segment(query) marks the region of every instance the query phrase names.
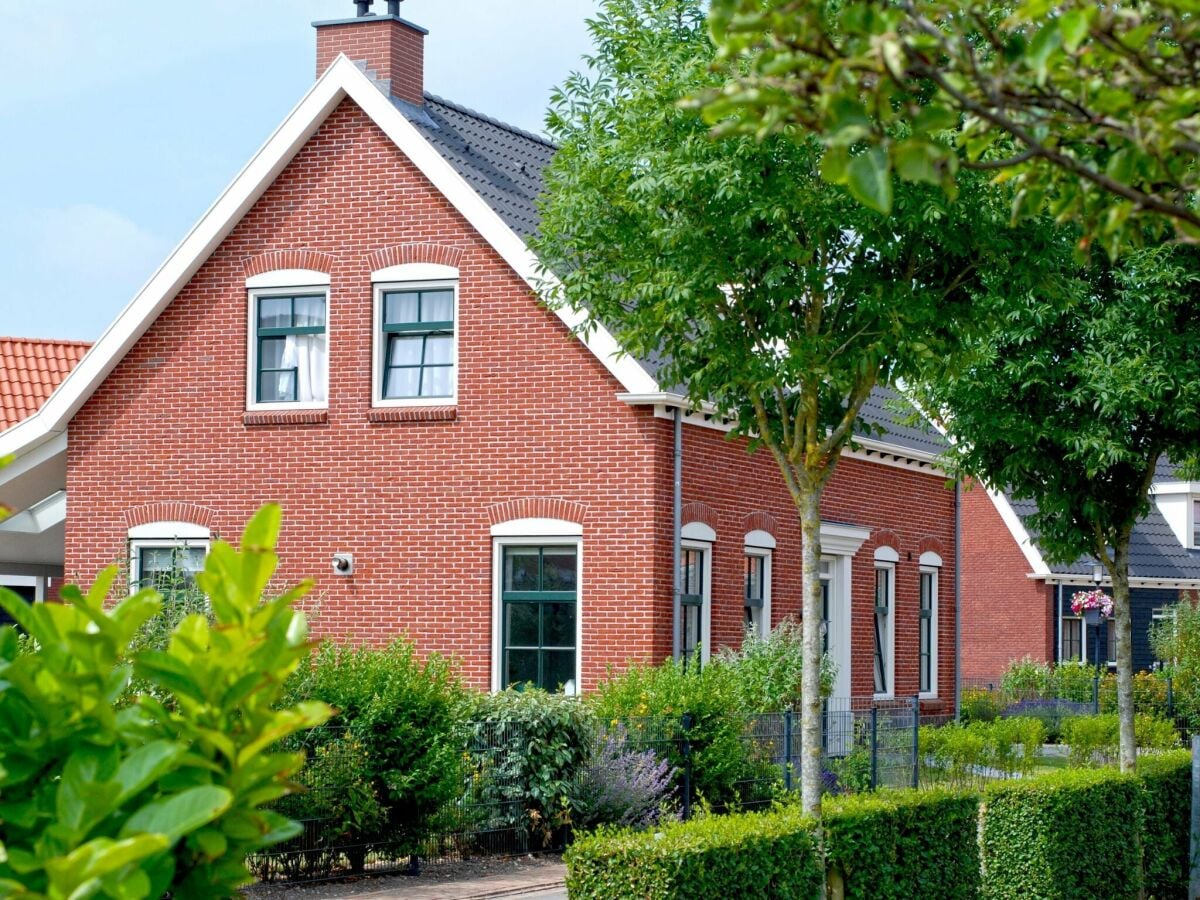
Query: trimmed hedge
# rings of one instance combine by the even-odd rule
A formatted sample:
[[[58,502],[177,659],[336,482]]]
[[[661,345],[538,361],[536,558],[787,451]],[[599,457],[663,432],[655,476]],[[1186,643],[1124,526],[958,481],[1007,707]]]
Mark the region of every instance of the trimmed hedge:
[[[1145,827],[1143,831],[1143,865],[1145,894],[1162,900],[1187,897],[1189,869],[1189,838],[1191,793],[1191,753],[1181,750],[1139,757],[1137,774],[1142,793]]]
[[[1141,838],[1143,827],[1142,789],[1136,777],[1111,770],[1063,771],[1037,779],[990,785],[986,790],[980,830],[982,873],[982,896],[995,899],[1042,898],[1049,900],[1091,900],[1095,898],[1138,898],[1142,884],[1142,855]]]
[[[829,868],[842,876],[846,900],[874,898],[966,898],[978,896],[980,869],[977,829],[979,798],[977,794],[936,790],[916,793],[900,792],[867,796],[838,798],[827,803],[823,820],[826,831],[826,856]]]
[[[642,900],[707,900],[714,897],[802,899],[817,897],[824,874],[816,853],[812,821],[793,809],[770,813],[709,816],[665,827],[661,832],[601,831],[578,839],[566,852],[568,894],[574,900],[613,900],[617,898],[638,898]]]

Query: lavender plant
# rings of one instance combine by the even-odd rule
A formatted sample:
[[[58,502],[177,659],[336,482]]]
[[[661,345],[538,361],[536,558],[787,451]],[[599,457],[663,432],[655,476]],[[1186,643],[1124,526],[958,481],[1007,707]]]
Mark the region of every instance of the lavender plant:
[[[604,824],[646,829],[665,820],[678,818],[676,807],[675,770],[667,760],[659,758],[652,749],[638,750],[630,748],[626,729],[620,724],[605,734],[589,765],[576,781],[572,799],[572,821],[578,828]]]

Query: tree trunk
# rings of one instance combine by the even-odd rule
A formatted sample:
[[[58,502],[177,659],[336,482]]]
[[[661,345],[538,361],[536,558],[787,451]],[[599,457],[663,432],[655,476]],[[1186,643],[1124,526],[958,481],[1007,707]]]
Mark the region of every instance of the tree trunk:
[[[802,558],[802,629],[803,649],[801,740],[801,799],[804,812],[819,817],[821,810],[821,765],[822,761],[820,672],[821,664],[820,628],[821,622],[819,566],[820,562],[820,491],[809,487],[800,499],[800,514],[803,549]]]
[[[1119,755],[1121,772],[1133,772],[1136,762],[1136,742],[1134,729],[1133,673],[1130,594],[1129,589],[1128,537],[1114,549],[1112,576],[1114,607],[1114,629],[1116,644],[1117,706],[1119,721]]]

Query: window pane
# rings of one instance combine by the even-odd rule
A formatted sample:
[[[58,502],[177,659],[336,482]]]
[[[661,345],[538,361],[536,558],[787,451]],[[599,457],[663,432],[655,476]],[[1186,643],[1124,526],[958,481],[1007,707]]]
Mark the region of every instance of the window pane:
[[[203,570],[206,556],[206,550],[202,547],[188,547],[181,550],[179,554],[179,564],[186,572],[193,573]]]
[[[325,326],[325,298],[321,296],[311,296],[309,297],[296,297],[294,303],[294,327],[306,327]]]
[[[700,606],[686,606],[683,610],[683,648],[685,652],[692,653],[700,644]]]
[[[1079,660],[1082,655],[1082,621],[1077,618],[1063,618],[1062,623],[1062,660],[1067,661]]]
[[[421,307],[421,322],[444,322],[453,320],[453,293],[448,290],[422,292]]]
[[[506,654],[506,668],[504,682],[504,687],[520,685],[525,683],[538,684],[538,666],[539,650],[509,650]]]
[[[506,624],[505,645],[512,647],[537,647],[539,643],[539,605],[535,603],[511,602],[506,605]]]
[[[451,383],[453,369],[449,367],[438,367],[430,368],[423,369],[423,380],[421,396],[428,397],[449,397],[452,393]]]
[[[289,361],[296,367],[298,380],[295,399],[302,402],[323,401],[327,398],[327,345],[325,333],[317,334],[288,336],[285,351],[285,361]]]
[[[543,581],[541,590],[550,591],[576,591],[576,554],[572,548],[548,548],[544,551],[543,564]]]
[[[416,291],[405,293],[389,293],[384,296],[384,318],[385,324],[401,324],[414,323],[418,321],[419,295]]]
[[[540,556],[538,548],[506,548],[505,556],[504,591],[539,591],[539,566]]]
[[[419,396],[420,368],[393,368],[388,371],[386,380],[385,399],[409,398]]]
[[[885,607],[889,606],[890,592],[889,590],[891,569],[877,568],[876,571],[875,602],[877,607]]]
[[[568,682],[573,682],[575,678],[575,650],[566,651],[544,651],[543,660],[544,670],[542,687],[549,691],[561,691]]]
[[[261,377],[260,402],[287,402],[295,399],[295,380],[294,373],[290,371],[284,372],[265,372]]]
[[[695,549],[684,549],[682,555],[682,590],[685,595],[698,596],[702,595],[703,575],[703,562],[702,551]]]
[[[921,573],[920,578],[920,608],[924,611],[932,611],[932,596],[933,590],[932,573]]]
[[[1116,659],[1116,646],[1115,621],[1111,619],[1107,621],[1106,636],[1106,661],[1110,663],[1115,663]]]
[[[443,335],[432,335],[426,338],[424,360],[425,365],[449,365],[452,361],[452,337]]]
[[[287,338],[279,337],[262,339],[260,343],[260,369],[276,369],[284,367],[283,361]]]
[[[746,573],[745,594],[746,600],[763,600],[763,579],[764,558],[760,556],[748,555],[745,557]]]
[[[390,335],[388,343],[388,364],[392,366],[415,366],[420,365],[422,358],[422,348],[424,339],[422,336]]]
[[[541,603],[543,622],[543,647],[574,647],[576,631],[576,605],[572,603]]]
[[[268,328],[291,327],[292,323],[291,312],[293,300],[289,297],[265,297],[259,299],[259,328]]]

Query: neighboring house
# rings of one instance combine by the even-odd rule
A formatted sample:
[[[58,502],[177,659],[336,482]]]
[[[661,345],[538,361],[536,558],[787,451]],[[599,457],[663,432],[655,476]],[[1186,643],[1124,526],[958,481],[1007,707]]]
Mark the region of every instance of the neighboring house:
[[[1069,608],[1075,592],[1096,588],[1098,576],[1101,589],[1111,590],[1111,581],[1091,557],[1069,565],[1048,565],[1025,523],[1037,505],[977,486],[963,492],[961,540],[962,568],[962,672],[965,679],[996,679],[1012,661],[1026,656],[1045,662],[1080,660],[1115,668],[1115,650],[1111,621],[1089,629]],[[1155,662],[1148,634],[1153,623],[1167,617],[1183,591],[1200,591],[1200,483],[1178,481],[1170,464],[1160,463],[1152,489],[1155,504],[1133,531],[1130,554],[1133,669],[1147,670]]]
[[[64,458],[60,465],[43,467],[43,478],[26,481],[21,492],[4,487],[20,467],[0,468],[0,503],[21,512],[0,522],[0,584],[32,600],[44,599],[51,594],[51,578],[62,576],[63,524],[60,512],[65,511],[66,468]],[[90,345],[84,342],[0,337],[0,431],[10,429],[37,411],[85,354]],[[0,622],[8,617],[0,610]]]
[[[454,654],[471,683],[485,688],[530,681],[554,689],[587,689],[625,661],[700,656],[800,613],[800,552],[797,515],[774,462],[765,452],[753,456],[712,417],[688,412],[684,396],[659,384],[653,363],[627,357],[603,328],[574,338],[575,314],[546,310],[533,295],[538,263],[525,244],[539,223],[535,202],[554,148],[544,140],[424,92],[422,68],[424,30],[390,14],[316,24],[318,82],[39,413],[0,434],[0,454],[15,453],[35,473],[40,459],[67,459],[66,571],[84,581],[115,560],[128,567],[131,584],[198,567],[210,540],[230,537],[264,500],[282,502],[281,581],[316,576],[317,632],[379,643],[407,632],[423,650]],[[825,496],[823,538],[827,644],[838,665],[837,696],[925,696],[934,707],[954,700],[955,500],[936,464],[940,440],[896,422],[880,390],[865,413],[888,431],[847,452]],[[681,509],[681,595],[673,596],[673,510]],[[682,495],[673,493],[676,427],[681,431]]]

